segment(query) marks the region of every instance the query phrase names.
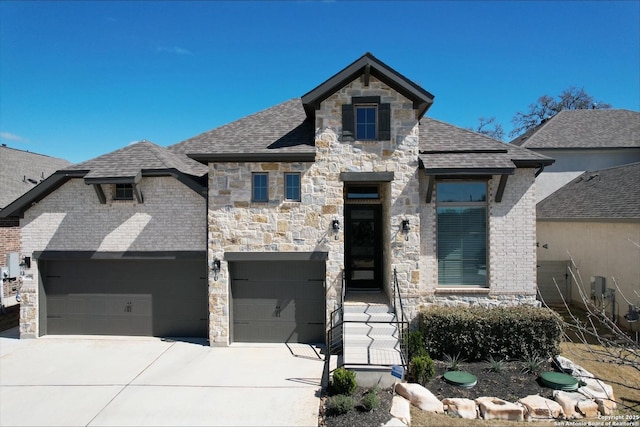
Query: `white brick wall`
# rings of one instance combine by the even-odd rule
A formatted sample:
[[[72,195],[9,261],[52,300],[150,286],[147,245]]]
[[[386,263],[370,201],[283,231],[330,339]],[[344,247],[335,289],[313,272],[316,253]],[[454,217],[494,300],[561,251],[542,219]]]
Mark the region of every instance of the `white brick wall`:
[[[206,251],[206,206],[205,199],[172,177],[142,178],[139,185],[145,201],[141,205],[133,201],[111,201],[110,186],[104,184],[103,188],[108,200],[106,204],[100,204],[92,186],[85,184],[83,179],[72,179],[25,212],[24,218],[20,222],[22,233],[22,255],[31,256],[36,251],[102,251],[106,252],[141,251]],[[37,302],[38,276],[36,261],[31,263],[32,268],[25,273],[22,291],[23,299],[21,318],[21,336],[38,336]]]
[[[500,178],[498,174],[489,181],[488,228],[488,288],[461,287],[454,289],[447,287],[438,288],[438,268],[436,248],[437,238],[436,196],[435,189],[431,203],[421,205],[422,226],[421,231],[421,262],[422,280],[419,295],[421,303],[426,304],[438,303],[460,305],[480,304],[488,306],[503,304],[535,304],[536,268],[535,169],[517,169],[514,175],[509,176],[501,203],[495,202],[495,196]],[[426,198],[427,184],[427,177],[420,176],[422,201]]]

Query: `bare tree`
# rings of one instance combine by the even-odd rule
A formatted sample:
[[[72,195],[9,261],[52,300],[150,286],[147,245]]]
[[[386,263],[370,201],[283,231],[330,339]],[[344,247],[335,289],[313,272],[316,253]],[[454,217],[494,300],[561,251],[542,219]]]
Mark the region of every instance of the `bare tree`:
[[[482,115],[478,120],[478,125],[474,128],[468,128],[471,130],[478,133],[488,136],[497,140],[501,140],[504,136],[504,132],[503,128],[501,124],[497,122],[495,117],[486,118]]]
[[[570,86],[562,91],[556,98],[549,95],[543,95],[539,97],[536,103],[530,104],[527,112],[517,112],[512,119],[512,124],[515,126],[508,136],[516,136],[530,129],[534,128],[546,120],[552,117],[562,110],[566,109],[570,110],[583,109],[610,109],[611,105],[602,101],[597,101],[582,88],[578,88],[574,86]]]
[[[556,287],[563,300],[565,314],[565,339],[570,342],[582,344],[593,361],[627,367],[640,372],[640,344],[628,333],[622,330],[613,318],[606,311],[606,307],[591,296],[591,292],[587,293],[577,266],[570,257],[572,266],[570,274],[576,286],[580,298],[576,306],[566,301],[555,279]],[[612,378],[596,377],[598,379],[610,384],[614,384],[634,390],[640,391],[640,384],[623,383]],[[628,409],[640,412],[640,401],[629,401],[617,398],[616,403]],[[628,297],[624,295],[614,278],[614,283],[618,292],[626,302],[632,305]],[[566,334],[568,330],[572,334]],[[636,295],[639,299],[640,295]]]

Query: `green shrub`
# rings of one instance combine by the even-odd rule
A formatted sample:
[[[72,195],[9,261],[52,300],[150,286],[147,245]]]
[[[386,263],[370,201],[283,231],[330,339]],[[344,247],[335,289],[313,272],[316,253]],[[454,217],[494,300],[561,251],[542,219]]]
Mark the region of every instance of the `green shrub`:
[[[419,329],[424,336],[425,348],[430,356],[440,359],[446,354],[452,355],[459,353],[461,358],[472,362],[486,360],[491,356],[501,359],[509,360],[518,359],[522,360],[528,357],[548,357],[558,354],[563,334],[563,323],[561,317],[551,309],[526,306],[489,308],[477,307],[466,308],[433,306],[421,311],[419,318]]]
[[[354,408],[355,404],[353,397],[341,394],[339,394],[328,398],[326,405],[327,415],[340,415],[345,414]]]
[[[380,399],[378,395],[374,390],[369,390],[363,397],[361,403],[364,410],[368,412],[372,410],[377,409],[380,405]]]
[[[418,330],[408,333],[408,351],[409,359],[412,359],[414,357],[424,356],[428,355],[425,346],[424,337],[422,333]]]
[[[349,396],[353,394],[357,386],[357,383],[355,377],[355,373],[346,369],[341,367],[337,369],[333,372],[333,380],[332,384],[334,393],[339,395],[341,394]]]
[[[425,356],[418,356],[412,358],[409,364],[409,374],[414,381],[422,385],[426,385],[433,377],[435,374],[435,365],[432,359],[427,355]]]

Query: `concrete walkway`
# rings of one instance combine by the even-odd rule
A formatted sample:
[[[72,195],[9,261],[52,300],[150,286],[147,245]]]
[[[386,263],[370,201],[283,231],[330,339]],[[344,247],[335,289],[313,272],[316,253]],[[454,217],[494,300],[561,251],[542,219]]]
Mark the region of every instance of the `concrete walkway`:
[[[199,343],[164,341],[156,338],[106,337],[72,337],[48,336],[33,340],[10,339],[11,333],[1,333],[0,338],[0,426],[127,426],[136,425],[159,426],[316,426],[318,421],[319,397],[325,357],[318,348],[303,344],[236,345],[226,348],[212,348]]]

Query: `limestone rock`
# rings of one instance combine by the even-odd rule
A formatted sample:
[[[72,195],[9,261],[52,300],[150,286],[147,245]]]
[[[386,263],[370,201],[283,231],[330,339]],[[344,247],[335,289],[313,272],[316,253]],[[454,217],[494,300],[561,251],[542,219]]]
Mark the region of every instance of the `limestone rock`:
[[[586,385],[579,388],[578,391],[579,392],[587,397],[594,399],[599,399],[615,401],[615,397],[614,395],[613,388],[609,385],[595,378],[585,378],[581,380],[586,384]]]
[[[574,363],[569,359],[562,356],[557,356],[553,359],[555,359],[556,364],[558,364],[562,370],[578,379],[590,378],[594,378],[594,375],[580,366]]]
[[[436,413],[444,413],[444,408],[443,403],[438,400],[430,391],[421,385],[416,383],[398,383],[395,388],[396,393],[410,401],[415,406],[424,411]]]
[[[469,399],[463,398],[447,398],[442,401],[443,405],[448,405],[447,413],[452,416],[467,419],[474,419],[478,418],[478,410],[475,401]]]
[[[603,415],[612,415],[615,411],[617,407],[617,403],[613,401],[608,399],[595,399],[595,401],[598,405],[598,411]]]
[[[410,405],[409,401],[403,397],[397,395],[392,398],[392,404],[390,414],[404,423],[404,424],[409,425],[411,424]]]
[[[544,398],[538,395],[530,395],[517,401],[525,407],[525,417],[527,421],[547,421],[559,418],[559,417],[564,416],[564,412],[562,406],[555,401]]]
[[[556,390],[554,393],[554,399],[562,406],[566,419],[588,417],[586,418],[597,417],[598,411],[598,404],[594,401],[582,394],[577,392],[567,392]]]
[[[494,419],[516,421],[524,421],[524,408],[513,403],[494,397],[481,397],[474,400],[478,406],[480,415],[484,419]]]

